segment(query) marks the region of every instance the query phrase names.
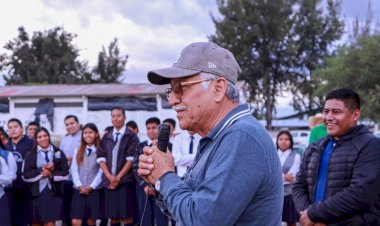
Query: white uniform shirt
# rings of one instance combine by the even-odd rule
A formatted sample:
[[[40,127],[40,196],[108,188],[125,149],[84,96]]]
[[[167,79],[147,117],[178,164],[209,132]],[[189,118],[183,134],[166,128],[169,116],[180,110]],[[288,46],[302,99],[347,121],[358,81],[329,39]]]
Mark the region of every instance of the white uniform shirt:
[[[301,161],[301,156],[298,154],[296,154],[295,157],[294,162],[291,168],[290,169],[287,174],[291,174],[295,177],[299,170]],[[282,166],[289,155],[291,151],[290,149],[289,149],[284,152],[278,150],[278,154],[280,159],[281,165]],[[285,179],[283,179],[283,183],[285,184],[289,184],[292,182],[285,181]]]
[[[176,135],[173,142],[172,153],[174,157],[175,164],[177,167],[177,172],[178,176],[183,176],[186,172],[188,167],[190,166],[194,159],[197,152],[199,142],[201,138],[201,136],[197,134],[193,134],[193,153],[191,154],[189,153],[190,141],[190,137],[191,135],[186,131],[180,134]]]
[[[16,179],[16,173],[8,167],[8,165],[3,157],[0,156],[0,198],[5,194],[4,189],[4,187],[12,183],[12,181]]]

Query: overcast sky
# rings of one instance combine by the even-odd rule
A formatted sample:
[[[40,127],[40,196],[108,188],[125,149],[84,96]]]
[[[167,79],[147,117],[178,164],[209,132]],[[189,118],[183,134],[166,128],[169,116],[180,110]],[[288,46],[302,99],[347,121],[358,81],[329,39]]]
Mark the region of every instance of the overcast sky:
[[[43,31],[58,26],[63,26],[66,31],[77,34],[74,43],[80,51],[80,59],[89,61],[90,67],[96,64],[97,55],[103,46],[107,46],[115,37],[119,39],[119,47],[123,55],[128,53],[129,59],[126,66],[127,70],[125,82],[146,82],[147,70],[170,66],[177,57],[181,49],[189,43],[197,41],[208,41],[207,36],[214,33],[215,29],[209,13],[218,14],[216,0],[148,0],[144,1],[130,0],[111,0],[107,1],[101,0],[86,1],[82,0],[67,0],[63,1],[47,0],[0,0],[1,4],[0,13],[0,54],[5,52],[4,46],[6,42],[17,36],[17,28],[22,25],[30,35],[35,31]],[[367,12],[368,0],[343,0],[342,13],[346,19],[351,19],[357,16],[364,20]],[[380,13],[380,0],[372,0],[372,7],[374,18],[378,20]],[[0,78],[0,85],[4,84]]]

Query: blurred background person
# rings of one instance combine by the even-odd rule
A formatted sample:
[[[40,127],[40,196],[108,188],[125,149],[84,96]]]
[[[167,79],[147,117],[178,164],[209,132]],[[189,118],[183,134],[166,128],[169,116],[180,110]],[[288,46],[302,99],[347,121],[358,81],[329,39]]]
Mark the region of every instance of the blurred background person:
[[[198,145],[201,138],[200,135],[192,131],[185,131],[175,136],[173,143],[173,149],[172,153],[174,158],[175,163],[178,176],[182,177],[186,172],[188,167],[190,166],[194,159],[197,152]]]
[[[38,122],[34,121],[30,122],[29,122],[26,128],[26,134],[30,139],[34,140],[36,131],[37,131],[40,126]]]
[[[7,133],[5,131],[3,127],[0,127],[0,141],[4,146],[8,141],[9,137]]]
[[[63,138],[60,143],[59,147],[65,154],[68,161],[69,168],[70,167],[74,152],[78,148],[80,144],[82,135],[81,126],[78,119],[76,115],[67,115],[64,119],[64,123],[67,133]],[[71,202],[74,190],[73,189],[73,182],[70,176],[69,180],[65,181],[63,187],[63,205],[64,215],[63,224],[67,226],[71,226]]]
[[[172,144],[174,140],[174,138],[176,135],[175,130],[176,126],[176,122],[175,120],[171,118],[166,118],[168,119],[163,120],[163,123],[169,125],[170,127],[170,136],[169,140]]]
[[[32,226],[39,225],[50,226],[54,226],[56,221],[62,220],[61,214],[62,212],[62,185],[63,181],[67,180],[69,176],[69,166],[65,154],[51,143],[51,139],[48,130],[41,126],[36,133],[36,145],[26,156],[23,166],[22,175],[25,182],[30,183],[29,192],[32,196],[29,207],[29,220]]]
[[[278,133],[276,141],[276,145],[282,168],[283,173],[284,195],[284,204],[282,214],[282,221],[287,223],[288,226],[295,226],[299,219],[299,215],[296,210],[293,202],[292,191],[292,187],[295,180],[295,176],[299,170],[301,158],[300,155],[293,151],[293,139],[291,134],[289,131],[283,130]]]
[[[139,130],[138,126],[136,122],[132,120],[131,120],[126,123],[127,128],[134,132],[138,137],[139,139],[139,141],[144,141],[149,138],[147,138],[147,137],[139,132]]]
[[[323,120],[323,114],[321,113],[317,113],[314,118],[314,127],[311,131],[309,140],[309,144],[310,144],[314,142],[327,135],[327,130]]]

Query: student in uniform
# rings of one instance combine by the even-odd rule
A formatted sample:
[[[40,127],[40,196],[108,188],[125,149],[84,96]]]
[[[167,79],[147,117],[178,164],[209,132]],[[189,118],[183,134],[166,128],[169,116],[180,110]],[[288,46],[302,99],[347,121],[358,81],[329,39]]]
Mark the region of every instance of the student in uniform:
[[[287,223],[288,226],[295,226],[299,220],[299,215],[296,210],[293,202],[292,189],[293,184],[297,173],[299,171],[301,159],[300,155],[296,153],[293,149],[293,140],[292,136],[290,132],[286,130],[283,130],[278,133],[276,143],[281,164],[283,172],[284,196],[284,202],[282,214],[282,221]]]
[[[17,178],[13,182],[12,186],[5,189],[10,204],[11,212],[11,222],[12,226],[27,226],[27,210],[28,206],[29,198],[27,194],[29,189],[26,183],[22,180],[21,171],[23,162],[27,153],[32,149],[34,145],[34,141],[28,138],[28,136],[24,135],[24,131],[23,126],[20,120],[16,118],[12,118],[8,120],[7,126],[10,139],[5,145],[5,149],[10,151],[13,155],[17,165]]]
[[[134,157],[134,153],[138,143],[138,137],[124,125],[126,119],[124,109],[116,107],[111,110],[111,115],[113,128],[103,136],[100,145],[101,149],[97,150],[97,161],[103,172],[103,178],[102,185],[104,188],[104,199],[105,205],[104,212],[104,216],[111,219],[112,225],[120,225],[121,222],[127,225],[133,223],[137,211],[137,207],[135,189],[136,184],[132,168]]]
[[[6,159],[1,155],[0,156],[0,215],[1,225],[4,226],[11,226],[10,219],[10,215],[8,199],[6,193],[5,195],[4,187],[13,183],[11,182],[16,179],[16,172],[10,169],[8,166]],[[10,155],[8,156],[12,156],[14,155]]]
[[[79,147],[74,153],[70,169],[70,173],[72,177],[75,189],[72,200],[72,205],[71,213],[73,226],[78,226],[82,225],[82,220],[87,218],[87,225],[91,226],[96,224],[96,219],[99,219],[100,203],[100,197],[99,186],[102,180],[102,171],[96,161],[96,152],[99,148],[100,139],[98,130],[95,124],[89,123],[83,126],[81,142]]]
[[[31,199],[29,207],[29,220],[32,226],[40,225],[49,226],[54,226],[56,220],[61,220],[62,204],[62,182],[68,179],[69,173],[67,159],[63,151],[52,145],[49,132],[44,127],[40,127],[35,134],[36,145],[26,156],[23,164],[22,171],[23,180],[28,183],[30,183],[30,189]]]

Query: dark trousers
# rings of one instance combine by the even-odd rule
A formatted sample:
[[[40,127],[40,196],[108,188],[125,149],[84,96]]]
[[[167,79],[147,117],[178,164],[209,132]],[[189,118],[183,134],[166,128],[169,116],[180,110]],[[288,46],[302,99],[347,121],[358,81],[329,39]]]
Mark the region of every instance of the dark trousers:
[[[63,222],[65,226],[71,226],[71,205],[73,193],[74,192],[73,187],[73,182],[71,181],[65,181],[63,184],[63,211],[64,215]]]
[[[150,196],[147,199],[142,187],[138,186],[137,187],[136,191],[138,203],[140,215],[141,222],[140,226],[150,226],[154,225],[161,226],[168,226],[169,222],[169,221],[168,217],[161,212],[161,210],[157,204],[155,198]],[[144,210],[145,207],[145,212]]]
[[[29,201],[28,190],[26,186],[24,186],[20,188],[8,188],[5,190],[8,200],[11,218],[11,225],[14,226],[27,226],[27,222],[28,202]]]
[[[10,220],[9,205],[8,198],[6,194],[2,194],[4,195],[0,198],[0,213],[1,225],[4,226],[11,226]]]

